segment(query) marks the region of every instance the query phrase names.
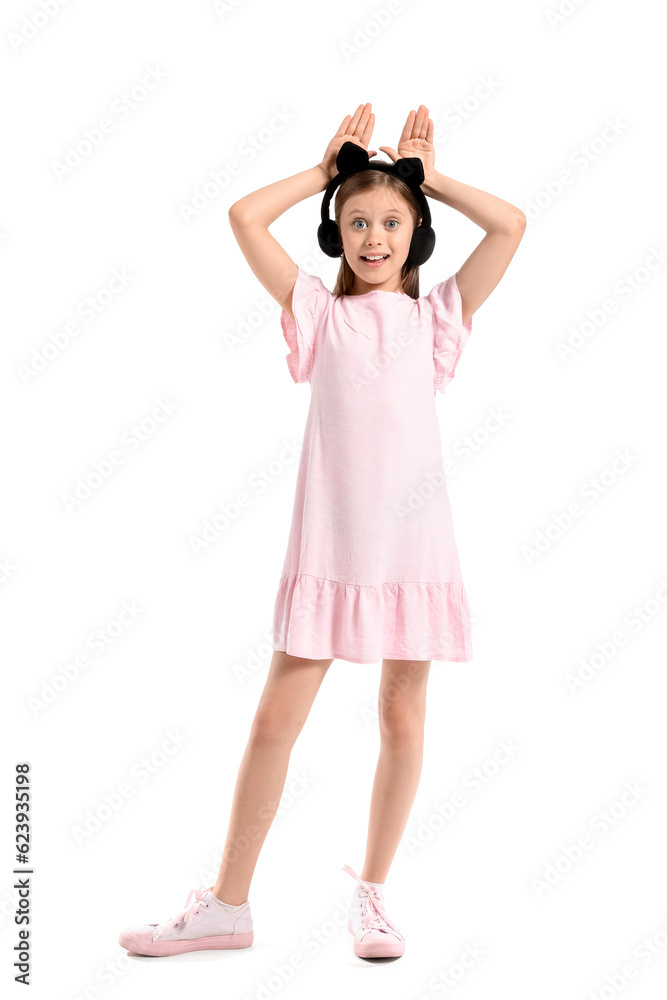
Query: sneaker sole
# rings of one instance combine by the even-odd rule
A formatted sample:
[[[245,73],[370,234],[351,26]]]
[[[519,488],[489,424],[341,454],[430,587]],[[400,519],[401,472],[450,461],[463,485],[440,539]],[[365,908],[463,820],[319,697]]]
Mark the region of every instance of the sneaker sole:
[[[359,957],[365,958],[386,957],[399,957],[404,954],[405,946],[404,941],[382,941],[372,940],[365,943],[358,941],[354,933],[351,920],[348,920],[348,930],[353,936],[355,954]]]
[[[150,941],[142,940],[140,935],[129,933],[121,933],[118,940],[120,945],[135,954],[153,957],[159,957],[180,954],[200,950],[223,950],[245,948],[252,945],[255,934],[251,931],[243,934],[224,935],[169,941]]]

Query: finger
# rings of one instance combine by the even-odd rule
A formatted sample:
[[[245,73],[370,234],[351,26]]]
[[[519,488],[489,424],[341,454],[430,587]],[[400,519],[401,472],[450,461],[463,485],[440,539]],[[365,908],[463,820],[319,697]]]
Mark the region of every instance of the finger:
[[[357,130],[358,125],[363,113],[368,105],[359,105],[348,127],[348,134],[355,135]]]
[[[352,120],[352,116],[348,114],[345,117],[342,122],[338,132],[337,131],[337,136],[349,134],[351,124]],[[354,114],[358,113],[360,106]]]
[[[427,106],[422,106],[423,111],[423,115],[420,128],[420,138],[425,140],[428,127],[429,114]]]
[[[344,135],[349,135],[353,133],[354,127],[354,116],[348,115],[346,118],[346,124],[345,128],[342,133]],[[359,113],[359,109],[356,110],[355,115]]]
[[[343,120],[337,132],[335,133],[335,137],[339,137],[345,134],[351,117],[349,114]]]
[[[386,153],[392,160],[394,163],[399,157],[398,153],[390,147],[386,147],[380,146],[380,150]]]
[[[364,146],[367,147],[370,141],[374,127],[375,121],[375,117],[373,113],[370,113],[368,118],[364,126],[363,132],[361,136],[361,141]],[[363,116],[360,125],[364,124]]]
[[[428,110],[424,105],[420,105],[417,114],[415,124],[415,138],[424,139],[426,135],[426,131],[428,118]]]
[[[426,136],[426,140],[429,144],[433,145],[434,130],[434,125],[432,119],[428,118],[428,126]]]
[[[429,111],[427,107],[425,107],[425,113],[423,125],[422,138],[425,139],[427,138],[428,131],[430,119],[429,116]]]
[[[415,113],[412,109],[409,113],[402,131],[399,143],[407,141],[413,137],[413,128]]]
[[[356,135],[363,144],[365,138],[366,140],[366,145],[369,140],[373,125],[370,125],[370,131],[367,137],[365,135],[372,117],[371,106],[369,101],[364,107],[356,128]]]

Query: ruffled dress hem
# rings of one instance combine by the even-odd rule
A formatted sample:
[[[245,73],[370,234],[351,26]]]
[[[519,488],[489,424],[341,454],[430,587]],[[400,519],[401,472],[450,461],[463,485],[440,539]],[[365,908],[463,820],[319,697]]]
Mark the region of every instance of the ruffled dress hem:
[[[433,660],[451,662],[470,662],[472,658],[469,606],[463,582],[390,582],[377,586],[351,584],[303,574],[281,576],[275,604],[272,637],[274,650],[309,659],[340,659],[357,663],[376,663],[383,658],[405,660]]]

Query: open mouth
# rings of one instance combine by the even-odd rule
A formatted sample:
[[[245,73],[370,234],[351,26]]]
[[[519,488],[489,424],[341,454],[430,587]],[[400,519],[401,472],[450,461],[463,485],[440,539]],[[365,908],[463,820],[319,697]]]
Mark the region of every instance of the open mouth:
[[[380,255],[374,255],[361,255],[361,259],[369,266],[374,267],[380,266],[388,257],[388,254]]]

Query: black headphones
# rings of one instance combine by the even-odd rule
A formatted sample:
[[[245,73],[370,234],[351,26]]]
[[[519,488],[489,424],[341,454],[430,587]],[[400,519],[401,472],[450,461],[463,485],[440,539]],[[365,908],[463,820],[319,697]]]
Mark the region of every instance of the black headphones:
[[[431,217],[427,201],[420,187],[424,180],[423,163],[419,157],[399,158],[395,163],[371,162],[368,152],[365,148],[347,140],[341,147],[337,155],[336,164],[338,171],[326,188],[321,209],[321,222],[318,228],[318,243],[323,252],[329,257],[339,257],[344,253],[337,222],[329,218],[329,208],[332,196],[337,187],[350,176],[365,170],[376,169],[396,176],[407,184],[419,203],[421,209],[422,223],[414,229],[406,264],[411,265],[420,265],[426,262],[432,254],[435,244],[435,234],[431,226]]]

